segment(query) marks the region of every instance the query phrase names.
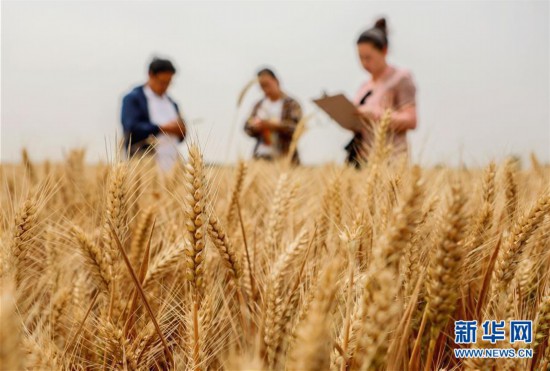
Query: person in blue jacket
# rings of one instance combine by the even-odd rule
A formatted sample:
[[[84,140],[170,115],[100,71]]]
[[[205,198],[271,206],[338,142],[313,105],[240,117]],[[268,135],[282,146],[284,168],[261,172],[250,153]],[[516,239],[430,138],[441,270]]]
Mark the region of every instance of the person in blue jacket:
[[[179,153],[176,145],[185,139],[186,127],[178,106],[166,93],[176,71],[172,63],[168,60],[155,58],[149,65],[148,80],[144,85],[137,86],[124,96],[122,103],[121,118],[124,134],[124,144],[129,156],[147,153],[154,153],[160,167],[164,170],[169,170],[177,160]]]

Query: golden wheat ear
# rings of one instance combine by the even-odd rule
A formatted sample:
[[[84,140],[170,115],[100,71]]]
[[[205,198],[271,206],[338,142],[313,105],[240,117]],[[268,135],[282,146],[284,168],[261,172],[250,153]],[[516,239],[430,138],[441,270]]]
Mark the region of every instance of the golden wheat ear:
[[[19,370],[24,368],[25,361],[25,357],[22,351],[23,348],[22,326],[20,319],[17,315],[15,292],[15,285],[7,280],[5,278],[0,285],[0,364],[4,370]]]
[[[83,150],[69,150],[63,161],[39,164],[27,152],[22,162],[0,166],[0,365],[11,369],[248,370],[349,370],[512,369],[546,369],[550,360],[549,332],[550,228],[549,168],[541,163],[521,170],[513,160],[487,164],[486,168],[419,167],[389,156],[380,131],[374,161],[359,171],[335,164],[313,167],[288,166],[283,162],[241,162],[235,167],[206,166],[200,146],[190,142],[188,158],[167,175],[157,171],[154,159],[143,158],[122,162],[86,164]],[[533,320],[533,343],[524,345],[534,353],[532,360],[479,359],[461,360],[454,357],[454,349],[500,348],[481,340],[481,322],[497,318]],[[477,344],[454,344],[454,320],[478,320]]]
[[[240,108],[243,102],[245,97],[248,92],[258,81],[257,77],[254,77],[245,84],[241,90],[238,95],[237,102],[237,108]]]

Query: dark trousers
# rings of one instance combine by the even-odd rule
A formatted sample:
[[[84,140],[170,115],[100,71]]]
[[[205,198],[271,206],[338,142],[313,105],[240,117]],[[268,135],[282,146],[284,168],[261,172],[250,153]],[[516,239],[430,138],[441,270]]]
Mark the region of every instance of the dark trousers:
[[[358,169],[360,169],[362,165],[366,164],[366,159],[360,158],[359,153],[359,149],[362,142],[362,138],[361,134],[356,133],[353,139],[346,145],[345,149],[348,154],[346,159],[346,163]]]

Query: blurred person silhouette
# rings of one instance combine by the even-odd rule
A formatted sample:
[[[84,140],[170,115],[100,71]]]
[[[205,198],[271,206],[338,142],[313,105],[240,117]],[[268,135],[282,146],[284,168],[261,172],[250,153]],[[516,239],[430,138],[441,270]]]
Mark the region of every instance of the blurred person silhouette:
[[[259,84],[265,96],[256,103],[250,115],[245,124],[244,130],[250,136],[256,138],[256,144],[254,148],[253,157],[258,159],[273,160],[283,157],[288,153],[294,132],[298,123],[302,117],[302,112],[300,104],[281,90],[279,79],[271,69],[267,68],[263,68],[257,74]],[[299,164],[299,158],[297,150],[293,156],[292,160],[294,164]]]
[[[154,58],[148,69],[148,79],[146,83],[132,89],[123,99],[122,103],[121,118],[124,134],[124,144],[129,157],[149,153],[154,154],[158,165],[164,171],[170,170],[178,159],[177,145],[185,138],[186,130],[185,123],[180,113],[178,105],[166,94],[176,70],[170,60]]]
[[[392,65],[387,62],[388,44],[388,35],[385,17],[376,21],[375,26],[361,33],[357,41],[357,50],[362,67],[371,74],[371,79],[364,83],[357,92],[354,102],[358,109],[358,113],[364,124],[362,128],[356,132],[353,139],[346,147],[348,153],[347,162],[356,167],[365,162],[374,139],[374,127],[388,108],[392,111],[390,119],[389,136],[393,149],[393,155],[408,152],[408,148],[406,135],[407,131],[415,129],[417,125],[416,100],[416,87],[410,71]]]

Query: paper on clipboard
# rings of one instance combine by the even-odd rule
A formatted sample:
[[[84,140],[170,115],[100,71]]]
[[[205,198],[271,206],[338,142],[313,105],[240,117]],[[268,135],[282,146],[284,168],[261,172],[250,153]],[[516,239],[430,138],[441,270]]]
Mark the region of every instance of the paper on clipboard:
[[[362,123],[359,117],[356,115],[357,109],[354,104],[347,99],[342,93],[334,96],[328,96],[318,99],[314,99],[313,102],[329,115],[331,118],[344,128],[353,131],[357,131],[362,127]]]

